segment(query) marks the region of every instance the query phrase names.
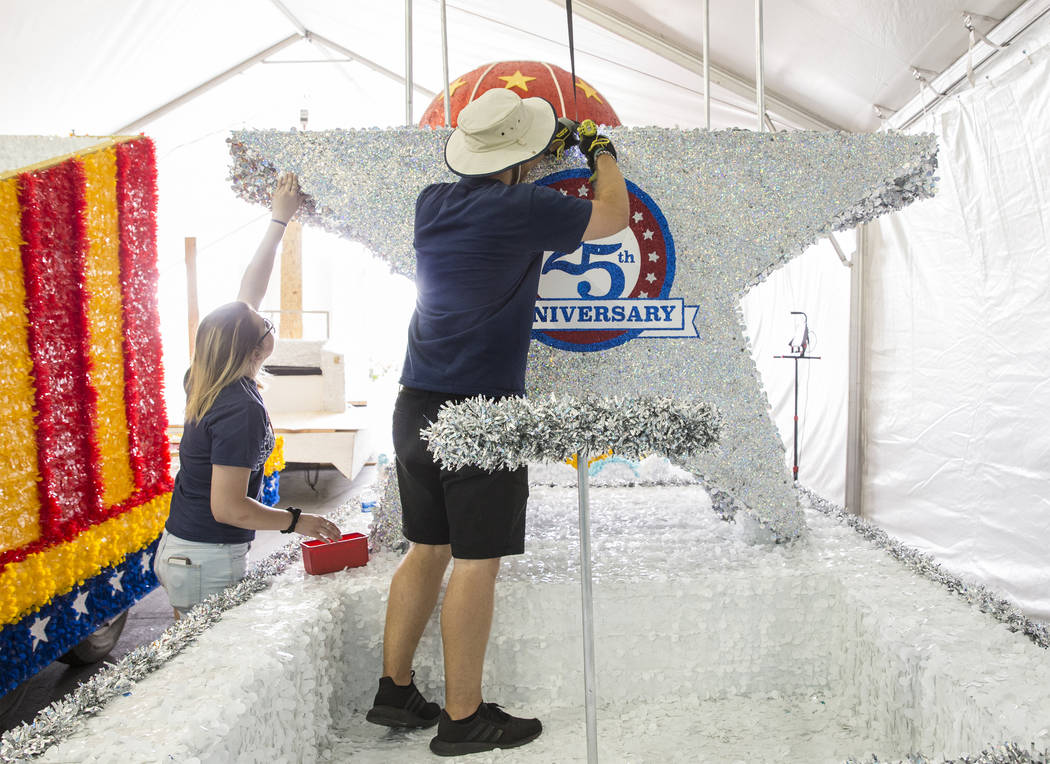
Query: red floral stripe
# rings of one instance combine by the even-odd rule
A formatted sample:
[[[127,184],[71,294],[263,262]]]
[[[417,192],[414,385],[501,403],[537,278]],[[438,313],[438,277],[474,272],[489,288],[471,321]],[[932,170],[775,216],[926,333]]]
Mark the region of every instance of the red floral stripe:
[[[119,215],[121,275],[124,317],[125,400],[129,433],[130,454],[137,494],[127,505],[137,505],[170,489],[169,460],[166,413],[163,395],[163,367],[156,290],[158,281],[156,235],[156,174],[154,145],[149,139],[143,138],[117,145],[117,199]]]
[[[23,262],[29,327],[28,338],[36,383],[38,457],[41,477],[41,537],[51,543],[67,540],[102,519],[101,494],[96,468],[98,453],[91,436],[96,393],[88,384],[88,372],[86,296],[83,284],[85,255],[87,244],[84,216],[84,173],[80,164],[69,160],[57,166],[21,176],[20,201],[22,209]]]

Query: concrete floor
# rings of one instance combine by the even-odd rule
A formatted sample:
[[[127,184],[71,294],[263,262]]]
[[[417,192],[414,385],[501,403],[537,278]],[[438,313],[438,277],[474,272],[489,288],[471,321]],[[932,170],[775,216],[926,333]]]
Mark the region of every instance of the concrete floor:
[[[376,467],[367,465],[351,482],[333,468],[321,468],[318,472],[290,469],[282,473],[280,486],[281,506],[294,505],[310,512],[325,514],[343,505],[350,497],[375,480]],[[0,733],[26,722],[31,722],[40,710],[74,690],[77,686],[106,665],[104,661],[90,666],[74,667],[55,661],[26,682],[26,693],[20,704],[0,720]],[[125,627],[117,644],[105,660],[116,661],[138,646],[152,642],[173,622],[173,614],[166,593],[159,587],[131,607]],[[258,561],[286,543],[289,537],[276,531],[259,531],[252,546],[249,559]]]

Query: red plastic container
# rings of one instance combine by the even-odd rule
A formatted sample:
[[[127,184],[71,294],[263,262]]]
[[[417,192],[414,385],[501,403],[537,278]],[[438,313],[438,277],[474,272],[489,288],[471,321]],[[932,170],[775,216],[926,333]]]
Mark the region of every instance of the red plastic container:
[[[352,567],[365,566],[369,560],[367,537],[360,533],[343,534],[340,541],[327,542],[317,539],[301,542],[303,562],[307,573],[315,575],[324,574]]]

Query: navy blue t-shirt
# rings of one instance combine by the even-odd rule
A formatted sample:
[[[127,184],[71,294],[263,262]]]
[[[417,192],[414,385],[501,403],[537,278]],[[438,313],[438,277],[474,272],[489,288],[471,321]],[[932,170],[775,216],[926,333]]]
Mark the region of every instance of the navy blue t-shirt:
[[[415,232],[417,304],[409,326],[408,346],[401,380],[402,385],[437,392],[491,396],[523,394],[526,362],[543,251],[571,251],[578,247],[591,215],[592,202],[530,183],[510,186],[492,178],[464,178],[457,182],[430,185],[421,192],[416,203]]]
[[[169,517],[165,526],[170,533],[184,540],[211,543],[244,543],[254,539],[255,532],[215,521],[210,502],[212,465],[251,468],[247,496],[256,500],[261,497],[264,465],[275,444],[274,434],[261,396],[254,380],[243,376],[223,389],[212,406],[199,421],[186,423],[179,448],[180,468],[175,480]]]

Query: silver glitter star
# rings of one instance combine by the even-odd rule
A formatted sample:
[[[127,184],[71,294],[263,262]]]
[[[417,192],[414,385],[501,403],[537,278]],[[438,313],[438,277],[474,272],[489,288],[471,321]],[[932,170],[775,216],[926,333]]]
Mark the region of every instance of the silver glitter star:
[[[611,128],[607,132],[616,146],[624,176],[653,198],[667,220],[676,259],[671,296],[695,307],[695,337],[638,338],[598,352],[574,352],[532,342],[527,383],[531,395],[662,396],[694,399],[716,406],[726,420],[718,445],[689,458],[668,455],[756,516],[780,538],[796,537],[804,523],[784,458],[784,450],[743,331],[739,299],[750,288],[829,231],[847,229],[934,193],[936,145],[934,135],[854,134],[838,132],[757,133],[740,130],[710,132],[657,128]],[[364,244],[401,274],[414,274],[413,231],[414,199],[425,184],[456,179],[443,163],[444,130],[402,128],[316,132],[239,131],[231,137],[233,189],[242,197],[265,204],[278,169],[296,172],[310,200],[300,218]],[[557,162],[552,158],[534,172],[536,177],[584,163],[576,151]]]

